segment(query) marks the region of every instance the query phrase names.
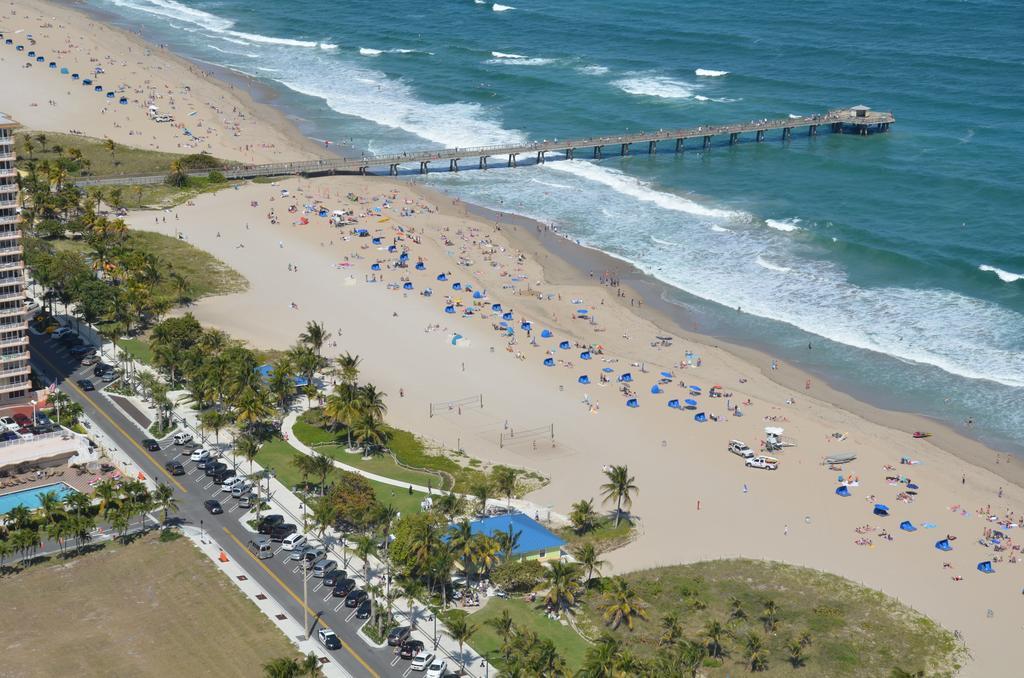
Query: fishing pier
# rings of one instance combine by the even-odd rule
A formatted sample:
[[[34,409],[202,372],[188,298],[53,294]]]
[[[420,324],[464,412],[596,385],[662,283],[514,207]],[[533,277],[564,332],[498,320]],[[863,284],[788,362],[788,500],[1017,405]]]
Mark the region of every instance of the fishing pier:
[[[397,176],[403,166],[426,175],[435,164],[448,162],[448,171],[457,172],[465,159],[482,171],[495,164],[513,168],[523,164],[543,164],[550,158],[575,159],[577,152],[598,159],[610,154],[625,156],[634,153],[635,145],[653,156],[661,143],[670,143],[674,153],[683,153],[691,142],[704,152],[726,139],[729,146],[745,141],[766,142],[771,133],[784,143],[791,140],[795,130],[806,130],[807,136],[814,137],[821,131],[837,134],[865,135],[887,131],[896,118],[891,112],[874,111],[864,105],[813,115],[780,119],[764,119],[734,124],[708,125],[679,129],[666,129],[566,140],[549,140],[468,148],[435,149],[394,154],[228,167],[219,171],[228,179],[247,179],[259,177],[292,175],[313,176],[336,174],[369,174],[373,168],[387,169],[389,175]],[[163,182],[165,174],[128,177],[101,177],[76,179],[75,183],[80,186],[116,184],[146,184]],[[188,174],[205,177],[204,171]]]

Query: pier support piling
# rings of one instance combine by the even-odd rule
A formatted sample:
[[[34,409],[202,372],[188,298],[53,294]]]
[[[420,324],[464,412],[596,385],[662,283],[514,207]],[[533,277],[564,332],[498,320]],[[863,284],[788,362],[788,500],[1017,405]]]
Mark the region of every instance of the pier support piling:
[[[479,169],[483,169],[484,170],[488,169],[487,160],[487,156],[481,156],[479,159],[479,166],[478,164]]]
[[[545,162],[545,151],[538,151],[537,154],[536,160],[536,164],[544,164]]]
[[[657,140],[653,140],[649,142],[649,154],[656,154],[657,148]]]
[[[630,145],[629,143],[623,143],[622,145],[621,143],[620,154],[621,156],[625,156],[629,153]]]
[[[782,137],[783,141],[790,141],[792,134],[792,127],[787,127],[783,129],[783,133]]]
[[[424,174],[424,175],[428,173],[428,167],[429,163],[425,161],[421,161],[420,164],[420,171],[419,169],[420,174]]]
[[[596,159],[600,159],[602,156],[602,151],[603,147],[601,146],[595,146],[593,150],[593,157]]]
[[[710,149],[712,136],[710,135],[705,135],[703,138],[703,146],[704,150],[706,150]]]
[[[735,145],[739,140],[740,134],[737,132],[732,132],[734,133],[730,133],[729,144],[731,145]]]
[[[513,154],[509,154],[508,159],[508,167],[517,167],[517,154]]]
[[[817,125],[810,125],[808,129],[808,136],[812,137],[816,137],[817,135]]]
[[[763,130],[757,130],[756,135],[756,142],[763,142],[765,138],[765,130],[761,129]]]
[[[677,138],[675,144],[675,152],[680,153],[684,151],[684,138]]]
[[[574,158],[574,148],[566,148],[565,153],[566,159],[571,160],[575,159]]]
[[[400,167],[396,164],[391,164],[389,167],[389,175],[394,176],[398,176],[398,167]]]
[[[450,160],[449,171],[458,172],[459,170],[458,161],[457,157]]]

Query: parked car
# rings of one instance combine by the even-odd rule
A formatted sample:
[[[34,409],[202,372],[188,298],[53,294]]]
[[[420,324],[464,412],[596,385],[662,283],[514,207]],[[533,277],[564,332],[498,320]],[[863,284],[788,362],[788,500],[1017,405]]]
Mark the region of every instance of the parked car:
[[[110,365],[100,362],[95,365],[93,369],[93,375],[96,377],[101,377],[109,371],[113,371],[114,368]]]
[[[69,354],[73,357],[78,358],[83,358],[88,355],[96,354],[96,348],[93,346],[84,345],[86,346],[79,346],[73,347],[69,350]]]
[[[141,441],[142,447],[148,451],[160,451],[161,449],[159,442],[156,439],[148,438]]]
[[[741,441],[735,440],[730,440],[728,444],[728,451],[732,453],[747,459],[754,457],[755,453],[747,445]]]
[[[366,600],[368,599],[368,595],[364,590],[357,589],[350,592],[346,597],[344,603],[347,608],[356,608]]]
[[[227,469],[226,463],[209,459],[203,467],[205,475],[209,477],[213,477],[218,473]]]
[[[76,383],[79,388],[83,391],[95,391],[95,387],[92,382],[88,379],[79,379]]]
[[[331,571],[337,568],[337,562],[329,559],[323,559],[313,564],[312,573],[313,577],[318,578],[322,578]]]
[[[235,475],[224,480],[221,490],[225,492],[230,494],[235,485],[243,484],[246,482],[245,479],[239,476]]]
[[[341,581],[348,578],[348,574],[347,571],[340,569],[335,569],[323,578],[323,586],[325,587],[332,588]],[[353,585],[354,587],[354,580]]]
[[[447,674],[447,661],[440,659],[435,659],[428,667],[426,674],[426,678],[444,678]]]
[[[70,328],[64,327],[59,327],[53,331],[50,336],[54,339],[58,339],[69,334],[73,334],[73,332]]]
[[[10,416],[0,417],[0,427],[9,431],[16,432],[24,425],[18,423],[14,417]]]
[[[306,536],[300,533],[294,533],[289,535],[282,540],[282,550],[292,551],[299,550],[300,552],[305,545],[307,540]]]
[[[204,506],[208,512],[215,515],[223,513],[223,509],[221,505],[217,500],[209,499],[204,502]]]
[[[80,361],[81,365],[85,366],[89,366],[97,364],[101,360],[98,354],[93,353],[84,355]]]
[[[389,646],[396,647],[400,646],[409,638],[411,631],[409,626],[399,626],[392,629],[387,636],[387,643]]]
[[[323,646],[329,650],[338,650],[343,646],[335,633],[329,629],[322,628],[318,630],[318,639]]]
[[[252,489],[252,485],[249,481],[242,479],[241,481],[231,486],[231,496],[235,498],[240,498],[245,495],[249,494]]]
[[[413,657],[410,668],[415,671],[424,671],[433,663],[435,656],[433,653],[422,649],[418,654]]]
[[[273,528],[279,525],[284,524],[285,520],[283,516],[279,514],[270,514],[263,517],[259,522],[257,526],[257,531],[261,534],[269,534]]]
[[[188,444],[193,441],[193,436],[191,432],[185,431],[180,431],[174,434],[173,439],[174,444],[180,446]]]
[[[165,468],[171,475],[175,476],[184,475],[186,472],[184,467],[180,461],[175,460],[171,460],[165,464]]]
[[[762,455],[749,459],[745,462],[745,466],[753,468],[757,468],[769,470],[776,470],[779,462],[777,458]]]
[[[359,606],[356,613],[356,619],[367,619],[371,616],[372,610],[372,606],[371,601],[368,599],[362,602]]]
[[[210,452],[203,448],[198,448],[191,453],[190,458],[191,461],[196,462],[204,461],[210,458]]]
[[[247,494],[244,494],[238,498],[238,506],[242,508],[251,508],[256,506],[258,501],[258,495],[255,493],[251,493]]]
[[[56,425],[54,423],[45,412],[37,411],[35,415],[36,425],[39,426],[44,426],[51,427]]]
[[[215,473],[212,477],[215,484],[222,485],[229,480],[237,475],[235,470],[226,468]]]
[[[5,430],[0,431],[0,442],[5,442],[14,440],[18,440],[20,438],[19,434],[13,431],[8,430],[4,429]]]
[[[294,524],[288,523],[283,523],[273,527],[269,533],[271,540],[280,542],[288,536],[296,532],[298,527]]]
[[[305,544],[301,549],[293,549],[289,559],[299,561],[305,559],[308,563],[316,562],[324,558],[326,553],[323,548]]]
[[[403,659],[411,659],[420,653],[424,649],[424,645],[423,641],[410,639],[404,642],[401,646],[399,654]]]
[[[31,427],[33,424],[32,418],[25,414],[20,412],[17,412],[12,415],[13,418],[20,428]]]
[[[344,598],[355,588],[356,584],[355,580],[350,578],[343,578],[336,581],[332,590],[332,596],[335,597]]]
[[[119,378],[119,374],[115,370],[111,370],[106,372],[102,375],[101,380],[105,383],[111,383],[115,381]]]

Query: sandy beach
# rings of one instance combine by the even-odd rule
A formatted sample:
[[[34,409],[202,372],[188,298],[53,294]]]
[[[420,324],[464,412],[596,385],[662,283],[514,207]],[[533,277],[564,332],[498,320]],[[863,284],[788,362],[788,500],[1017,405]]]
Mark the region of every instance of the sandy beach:
[[[251,281],[243,294],[204,299],[189,310],[200,320],[264,348],[286,348],[309,320],[321,321],[335,336],[327,354],[358,353],[363,377],[387,392],[390,422],[473,457],[537,470],[551,481],[529,499],[565,514],[573,501],[598,496],[605,465],[627,463],[640,489],[632,510],[640,525],[636,542],[607,556],[616,572],[730,556],[778,560],[833,572],[890,594],[964,636],[973,658],[963,675],[1011,675],[1024,654],[1008,640],[1023,624],[1019,551],[979,545],[986,529],[1004,532],[1013,546],[1024,502],[1018,462],[956,434],[911,415],[878,411],[758,352],[725,344],[680,327],[660,303],[653,282],[600,254],[587,251],[525,220],[497,219],[410,182],[380,177],[334,177],[245,186],[195,198],[193,204],[166,212],[136,211],[127,220],[131,226],[183,238],[220,258]],[[48,68],[23,69],[9,50],[0,51],[2,73],[32,91],[31,101],[4,102],[7,112],[30,128],[109,136],[120,143],[179,152],[202,150],[243,162],[302,157],[317,150],[282,118],[264,117],[265,109],[188,65],[133,38],[101,51],[103,35],[123,35],[64,8],[30,0],[5,7],[0,17],[6,31],[21,22],[53,49],[70,49],[83,70],[98,57],[111,82],[131,83],[133,103],[119,108],[91,92],[71,90]],[[184,148],[180,133],[145,119],[147,91],[174,98],[177,117],[194,105],[204,120],[206,148]],[[792,445],[772,454],[780,460],[778,471],[751,469],[726,449],[731,439],[758,449],[768,427],[781,427]],[[854,453],[857,459],[840,470],[821,464],[826,454]],[[983,575],[975,566],[996,556],[995,574]],[[328,223],[335,210],[352,216],[342,227]],[[669,408],[669,400],[695,400],[695,409]],[[947,536],[956,538],[949,553],[933,546]],[[909,432],[923,427],[937,434],[915,440]],[[872,514],[876,502],[891,508],[888,518]],[[850,497],[836,496],[839,484],[850,484]],[[622,285],[602,284],[606,270]],[[434,412],[430,404],[464,401]],[[900,530],[901,521],[912,521],[915,532]]]

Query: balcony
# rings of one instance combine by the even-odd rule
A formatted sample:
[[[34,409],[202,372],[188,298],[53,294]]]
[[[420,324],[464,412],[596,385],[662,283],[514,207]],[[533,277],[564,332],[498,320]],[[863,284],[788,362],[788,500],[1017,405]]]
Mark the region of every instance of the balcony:
[[[16,255],[21,256],[23,253],[23,248],[21,244],[16,244],[14,245],[0,246],[0,256],[9,255]],[[1,242],[4,238],[2,234],[0,234],[0,240]]]
[[[23,317],[27,314],[27,310],[21,305],[9,308],[0,308],[0,319],[15,317]]]
[[[6,322],[0,321],[0,332],[11,332],[26,331],[28,326],[27,317],[18,321],[12,322],[8,321]],[[1,348],[4,344],[0,343]]]
[[[17,171],[12,167],[10,168],[0,168],[0,178],[12,178],[17,176]]]
[[[0,293],[0,302],[3,302],[17,300],[24,300],[26,297],[26,292],[23,290],[18,290],[13,292]]]
[[[0,339],[0,348],[19,346],[27,346],[29,343],[29,338],[26,334],[18,337],[13,337],[5,339]]]
[[[20,260],[9,262],[0,262],[0,272],[6,271],[23,270],[24,268],[24,262]]]
[[[0,209],[8,208],[11,209],[15,209],[19,206],[17,200],[12,198],[13,199],[0,199]]]
[[[13,150],[6,150],[0,145],[0,161],[9,161],[13,162],[17,159]]]
[[[24,391],[30,388],[30,381],[26,378],[17,377],[22,381],[7,383],[0,381],[0,394],[4,394],[19,391]]]
[[[9,367],[4,367],[0,368],[0,380],[19,375],[28,375],[31,371],[31,365],[26,362],[26,363]]]

